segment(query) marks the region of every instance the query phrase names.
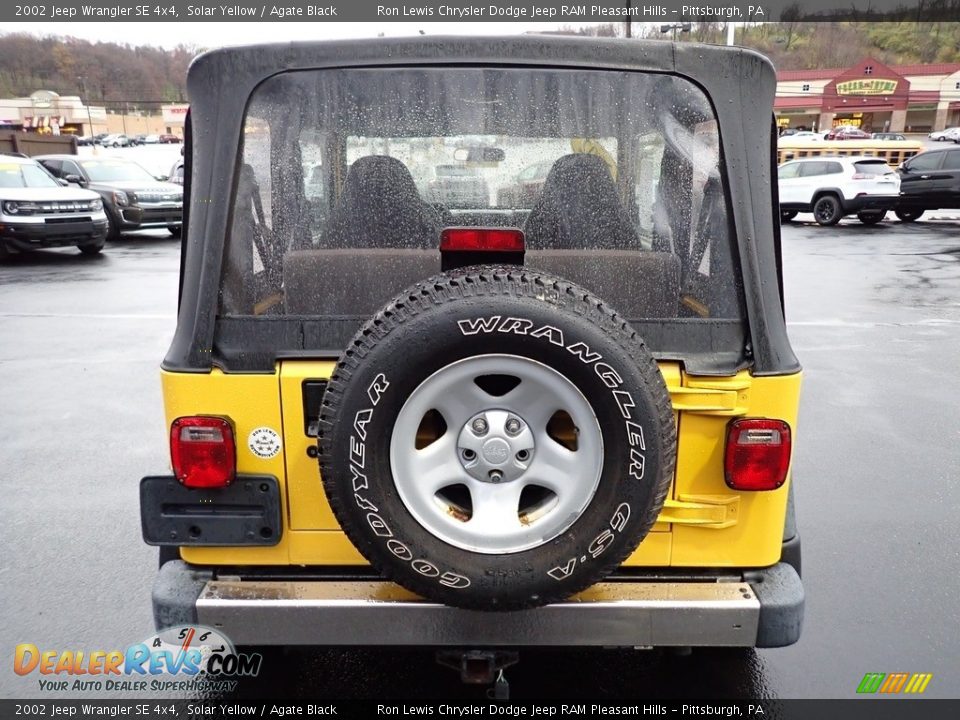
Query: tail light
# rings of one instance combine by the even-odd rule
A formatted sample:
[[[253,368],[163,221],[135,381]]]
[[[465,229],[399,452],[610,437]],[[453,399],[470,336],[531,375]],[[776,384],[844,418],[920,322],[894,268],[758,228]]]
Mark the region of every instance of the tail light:
[[[195,488],[218,488],[227,486],[234,479],[236,468],[236,451],[233,430],[229,422],[220,417],[195,416],[178,418],[171,424],[170,444],[172,464],[177,479],[185,486]]]
[[[774,490],[780,487],[785,481],[789,465],[791,452],[791,431],[789,425],[782,420],[750,418],[736,420],[729,425],[724,460],[725,481],[731,489],[750,491]]]
[[[483,251],[506,252],[523,252],[525,248],[524,234],[522,230],[514,228],[453,227],[444,229],[441,234],[440,247],[441,252]]]

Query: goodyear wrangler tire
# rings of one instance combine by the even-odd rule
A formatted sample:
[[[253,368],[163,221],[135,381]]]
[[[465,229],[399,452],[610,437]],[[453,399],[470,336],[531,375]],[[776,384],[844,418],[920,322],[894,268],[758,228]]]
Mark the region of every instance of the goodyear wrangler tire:
[[[518,268],[482,267],[442,274],[412,287],[389,303],[359,331],[339,361],[324,395],[320,426],[320,461],[324,488],[337,519],[354,545],[382,574],[427,599],[468,609],[515,610],[555,602],[589,586],[616,569],[650,530],[661,508],[674,470],[676,437],[668,392],[655,361],[630,326],[600,299],[562,279]]]

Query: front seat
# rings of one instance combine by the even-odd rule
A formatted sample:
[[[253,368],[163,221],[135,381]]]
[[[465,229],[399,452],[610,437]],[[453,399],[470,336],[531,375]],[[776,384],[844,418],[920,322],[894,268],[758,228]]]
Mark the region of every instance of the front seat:
[[[599,156],[585,154],[571,154],[557,159],[547,176],[541,196],[531,211],[524,228],[527,251],[524,265],[557,275],[586,288],[613,305],[627,319],[676,317],[678,312],[680,263],[671,253],[646,251],[618,198],[615,184],[606,164]]]
[[[347,173],[342,194],[333,210],[321,246],[328,248],[438,248],[440,225],[438,213],[421,199],[411,174],[402,162],[389,156],[365,156],[354,162]]]
[[[554,163],[546,177],[541,195],[528,216],[524,228],[527,249],[641,249],[639,238],[619,200],[615,183],[604,160],[595,155],[579,153],[564,155]]]

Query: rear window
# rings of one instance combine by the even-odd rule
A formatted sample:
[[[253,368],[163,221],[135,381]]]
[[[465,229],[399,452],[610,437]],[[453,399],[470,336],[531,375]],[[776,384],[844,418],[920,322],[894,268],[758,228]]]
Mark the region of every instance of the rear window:
[[[595,292],[637,326],[647,327],[646,341],[663,356],[682,357],[688,352],[743,353],[742,290],[733,241],[716,117],[705,94],[690,82],[673,76],[615,71],[472,68],[403,68],[289,72],[275,76],[258,87],[248,106],[220,296],[221,325],[232,333],[239,326],[229,320],[297,318],[303,347],[341,348],[360,324],[403,288],[440,271],[439,238],[443,228],[466,226],[521,228],[526,236],[526,266],[554,272]]]
[[[857,173],[869,175],[884,175],[891,174],[895,172],[884,160],[866,160],[856,162],[855,161],[854,166]]]
[[[840,163],[833,161],[812,161],[801,164],[800,176],[807,177],[834,174],[838,174],[843,172],[843,168]]]

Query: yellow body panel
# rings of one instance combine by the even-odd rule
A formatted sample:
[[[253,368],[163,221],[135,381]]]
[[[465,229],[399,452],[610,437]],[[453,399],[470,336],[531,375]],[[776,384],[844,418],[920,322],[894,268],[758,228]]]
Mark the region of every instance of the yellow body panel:
[[[734,496],[739,497],[736,522],[727,527],[717,529],[689,524],[675,524],[671,566],[766,566],[776,563],[780,557],[790,476],[782,487],[774,491],[737,493],[727,488],[723,475],[723,458],[729,415],[692,412],[683,412],[679,427],[680,449],[677,461],[677,482],[674,496]],[[746,372],[729,379],[731,387],[739,380],[749,377],[749,387],[739,392],[741,406],[736,415],[782,419],[790,425],[795,444],[801,375],[751,378]],[[701,384],[720,385],[726,379],[685,377],[685,384]]]
[[[338,524],[327,502],[319,477],[317,459],[308,455],[308,448],[317,446],[317,439],[307,435],[304,426],[302,401],[302,385],[304,381],[314,379],[327,380],[334,370],[335,362],[286,362],[282,364],[280,381],[284,423],[284,433],[288,491],[291,499],[288,510],[289,527],[294,530],[339,530]]]
[[[727,425],[734,416],[781,418],[791,426],[795,443],[801,376],[752,377],[746,370],[730,378],[698,377],[685,374],[677,363],[660,363],[661,370],[671,395],[678,432],[677,472],[667,502],[653,530],[624,564],[632,566],[764,567],[779,560],[789,481],[775,492],[734,492],[726,486],[723,475],[723,456]],[[340,530],[324,495],[316,459],[307,454],[317,440],[307,435],[303,417],[302,383],[307,380],[326,380],[333,371],[333,361],[294,361],[281,362],[274,374],[225,374],[216,369],[209,374],[162,373],[167,424],[184,415],[221,415],[232,420],[236,434],[238,473],[267,473],[279,478],[285,516],[282,540],[274,547],[242,548],[181,548],[182,557],[191,563],[217,565],[360,565],[366,562]],[[247,443],[251,430],[268,426],[282,435],[284,448],[275,458],[264,459],[252,454]]]

